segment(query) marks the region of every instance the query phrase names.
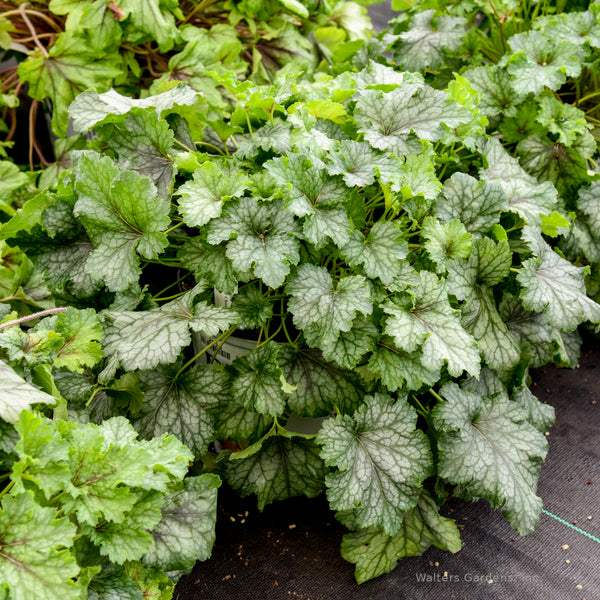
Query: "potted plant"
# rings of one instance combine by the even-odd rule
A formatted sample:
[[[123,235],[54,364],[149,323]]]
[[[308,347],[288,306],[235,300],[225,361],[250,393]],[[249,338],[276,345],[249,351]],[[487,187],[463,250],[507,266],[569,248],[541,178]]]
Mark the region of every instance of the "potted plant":
[[[584,270],[571,264],[547,242],[557,230],[558,193],[551,183],[538,183],[485,129],[488,122],[479,109],[480,93],[463,77],[456,77],[442,90],[428,85],[420,74],[404,73],[370,60],[367,47],[333,75],[322,75],[309,85],[284,72],[273,85],[258,86],[216,73],[210,74],[236,101],[232,115],[216,119],[204,98],[183,85],[139,101],[113,93],[81,93],[69,110],[75,130],[90,136],[89,148],[73,155],[74,167],[62,175],[57,190],[40,193],[0,230],[0,238],[26,252],[58,303],[77,307],[73,333],[84,331],[82,314],[103,324],[82,337],[89,344],[101,340],[103,357],[69,370],[52,349],[44,358],[48,374],[44,385],[64,399],[71,418],[96,421],[126,416],[143,439],[174,433],[193,452],[194,474],[218,474],[242,495],[256,494],[259,506],[296,495],[314,496],[325,491],[338,518],[349,528],[341,554],[355,564],[359,583],[392,569],[399,557],[424,551],[431,543],[454,552],[461,548],[458,527],[438,510],[448,496],[487,498],[522,535],[532,532],[543,505],[535,490],[554,410],[538,401],[526,385],[531,362],[575,363],[578,323],[600,321],[600,307],[585,295]],[[224,365],[216,356],[238,332],[251,331],[255,347]],[[288,422],[291,414],[323,420],[318,433],[301,433]],[[0,336],[0,346],[17,354],[11,341]],[[53,320],[41,329],[63,335]],[[20,363],[21,376],[31,377],[31,365]],[[194,349],[191,334],[202,334],[204,341]],[[215,302],[215,289],[231,301]],[[467,454],[479,461],[477,469],[464,459]],[[226,449],[214,453],[213,439]]]

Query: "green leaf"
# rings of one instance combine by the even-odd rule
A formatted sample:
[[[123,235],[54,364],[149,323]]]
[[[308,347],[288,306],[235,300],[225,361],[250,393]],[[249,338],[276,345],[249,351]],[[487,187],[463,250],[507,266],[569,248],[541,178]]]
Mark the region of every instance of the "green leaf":
[[[548,354],[549,347],[552,345],[553,331],[549,329],[544,314],[527,311],[517,297],[505,292],[499,306],[500,315],[512,334],[519,339],[521,346],[521,354],[531,358],[532,365],[539,366],[549,361],[542,358]]]
[[[62,343],[57,349],[53,364],[56,368],[65,368],[71,371],[83,373],[85,367],[93,367],[99,362],[103,355],[102,349],[99,341],[102,337],[103,331],[96,313],[93,309],[78,310],[69,306],[66,311],[50,319],[44,320],[39,326],[44,329],[49,328],[59,334],[62,339]]]
[[[178,188],[178,193],[181,197],[178,203],[180,212],[183,216],[185,223],[192,227],[202,226],[222,214],[223,203],[230,199],[242,196],[247,188],[249,182],[241,171],[225,173],[217,164],[209,161],[203,164],[193,172],[193,181],[188,181]]]
[[[517,106],[525,99],[526,95],[515,91],[511,85],[511,78],[505,70],[495,65],[488,65],[468,69],[461,74],[467,78],[473,87],[481,93],[481,98],[478,108],[482,114],[492,120],[496,119],[503,113],[508,117],[514,116]]]
[[[363,400],[359,382],[351,372],[341,368],[334,363],[325,360],[319,351],[306,349],[296,349],[285,345],[279,353],[278,362],[286,381],[296,389],[287,396],[287,404],[292,411],[304,417],[320,417],[329,414],[337,407],[346,412],[354,409]]]
[[[163,200],[170,201],[176,169],[171,155],[175,137],[166,120],[160,118],[156,111],[149,108],[145,109],[133,108],[127,115],[123,124],[115,127],[108,125],[101,129],[102,136],[108,139],[110,147],[116,152],[119,158],[118,165],[123,170],[134,170],[142,177],[149,177],[157,188],[158,196]]]
[[[600,25],[593,10],[577,11],[565,13],[558,13],[554,15],[543,17],[538,17],[533,23],[534,28],[543,31],[546,36],[558,39],[565,39],[574,44],[581,46],[589,45],[594,48],[600,48]]]
[[[578,192],[577,207],[586,217],[587,222],[594,233],[600,232],[600,181],[594,181],[588,186],[580,188]]]
[[[88,257],[85,270],[96,280],[104,280],[111,291],[121,291],[137,281],[141,271],[137,254],[149,259],[155,258],[167,245],[168,241],[164,231],[169,225],[169,205],[158,198],[155,187],[149,179],[142,178],[134,171],[119,171],[109,158],[93,153],[87,153],[80,156],[76,171],[76,189],[79,197],[75,207],[75,214],[80,217],[95,247]],[[119,265],[119,269],[114,268],[115,263]]]
[[[395,49],[394,57],[403,70],[410,71],[421,71],[427,68],[435,70],[445,64],[447,52],[454,52],[460,48],[465,31],[466,19],[462,17],[455,17],[438,13],[434,10],[425,10],[414,14],[411,20],[408,31],[400,34],[400,45]]]
[[[64,441],[51,422],[39,414],[32,412],[22,412],[19,421],[15,426],[20,438],[14,449],[19,461],[15,463],[11,477],[15,491],[19,493],[25,490],[25,481],[30,481],[36,484],[48,499],[57,492],[62,491],[69,482],[71,478],[68,462],[69,444]]]
[[[338,148],[329,154],[331,164],[327,165],[327,172],[332,175],[341,175],[344,181],[348,187],[358,186],[363,187],[373,184],[377,175],[381,172],[386,173],[400,167],[401,161],[394,157],[379,153],[372,148],[368,143],[351,140],[342,140]]]
[[[222,245],[211,245],[199,236],[185,240],[177,255],[183,266],[193,272],[198,280],[206,280],[216,288],[220,293],[230,294],[234,293],[241,278],[237,273],[231,261],[226,255],[226,247]]]
[[[524,383],[523,385],[515,389],[511,395],[511,399],[524,409],[527,415],[528,422],[536,428],[539,432],[545,433],[551,428],[555,421],[555,411],[553,406],[541,402]]]
[[[449,373],[457,378],[464,371],[477,377],[480,369],[480,361],[476,341],[461,327],[457,311],[453,310],[448,302],[446,286],[443,281],[439,281],[433,273],[423,270],[420,274],[420,280],[413,290],[414,298],[400,298],[394,301],[388,300],[383,306],[384,312],[388,315],[384,329],[385,333],[392,337],[396,346],[407,353],[412,353],[421,345],[422,356],[421,361],[424,367],[430,371],[438,371],[446,361]]]
[[[577,46],[563,39],[552,38],[538,31],[529,32],[513,35],[508,41],[513,53],[505,62],[508,73],[512,76],[512,85],[517,93],[526,94],[530,93],[537,94],[541,93],[546,86],[555,91],[565,83],[567,77],[578,77],[581,71],[581,63]]]
[[[405,513],[401,527],[396,535],[391,536],[374,527],[343,535],[341,554],[344,559],[356,565],[355,578],[359,584],[393,570],[400,559],[410,556],[419,556],[432,545],[444,550],[456,553],[461,549],[460,532],[454,521],[440,515],[435,501],[426,493],[422,493],[416,506]]]
[[[158,492],[153,491],[144,493],[133,508],[127,513],[125,522],[121,523],[108,522],[99,524],[94,528],[89,528],[89,533],[84,529],[91,539],[99,548],[101,554],[108,557],[112,563],[122,564],[130,560],[139,560],[149,549],[153,541],[147,530],[151,530],[161,519],[161,513],[160,509],[164,496]]]
[[[180,85],[165,92],[140,99],[135,99],[119,94],[114,89],[101,94],[94,91],[86,91],[78,95],[69,108],[69,115],[73,121],[73,126],[76,131],[84,133],[109,117],[113,121],[118,116],[126,114],[134,108],[154,108],[160,115],[176,106],[185,106],[193,104],[198,101],[198,94],[188,86]]]
[[[537,121],[549,131],[558,136],[558,141],[567,146],[571,146],[575,141],[577,136],[586,133],[590,127],[586,119],[584,112],[574,106],[562,102],[551,96],[545,96],[539,99],[540,109],[537,119]]]
[[[284,187],[285,204],[288,211],[299,217],[305,217],[303,229],[306,239],[321,248],[330,237],[340,248],[349,240],[351,225],[345,210],[338,205],[348,197],[348,191],[340,178],[331,176],[321,162],[295,153],[287,157],[274,159],[265,164],[266,169],[277,182]]]
[[[587,132],[582,135],[578,135],[573,143],[568,147],[558,141],[554,142],[547,137],[539,135],[532,135],[518,144],[517,149],[522,158],[523,167],[532,175],[543,181],[549,181],[555,184],[559,192],[563,193],[574,186],[588,182],[587,160],[592,157],[596,149],[596,143],[591,133]]]
[[[273,300],[266,295],[257,287],[253,285],[245,285],[233,298],[232,303],[232,307],[238,316],[238,327],[242,329],[259,329],[267,324],[273,315]]]
[[[476,241],[469,261],[453,261],[449,266],[449,291],[459,299],[465,301],[461,308],[463,326],[477,341],[481,354],[491,368],[498,370],[507,369],[514,366],[520,358],[519,340],[511,333],[499,314],[490,288],[502,282],[508,275],[511,267],[512,257],[508,242],[504,240],[497,243],[487,237]]]
[[[491,181],[500,185],[506,194],[508,203],[508,210],[514,212],[524,219],[530,225],[541,225],[542,215],[550,215],[556,207],[558,199],[557,189],[549,182],[540,183],[520,166],[519,162],[504,149],[498,140],[491,139],[486,141],[482,149],[488,166],[481,171],[482,178]]]
[[[541,124],[537,122],[537,118],[539,110],[538,104],[534,99],[529,99],[517,106],[512,116],[507,116],[502,120],[498,126],[498,130],[502,137],[504,143],[512,144],[517,143],[535,134],[545,135],[547,132]]]
[[[2,388],[0,391],[0,418],[11,423],[16,423],[22,410],[29,409],[32,405],[37,403],[49,405],[53,405],[57,402],[53,397],[41,391],[24,380],[11,369],[6,363],[0,360],[0,377],[2,381]]]
[[[260,439],[264,433],[270,429],[273,423],[273,418],[266,415],[253,412],[247,410],[232,398],[227,402],[223,403],[214,411],[216,424],[216,438],[219,440],[226,440],[230,438],[236,441],[246,441],[251,438],[253,440]]]
[[[63,345],[63,339],[59,334],[54,331],[44,330],[39,331],[35,330],[30,330],[27,332],[22,331],[18,326],[13,326],[0,331],[0,347],[5,349],[9,361],[16,363],[21,361],[29,367],[42,364],[51,364],[56,355],[56,351]]]
[[[286,208],[296,216],[301,217],[312,214],[317,207],[334,204],[347,195],[348,191],[340,178],[331,176],[322,164],[313,164],[310,159],[302,155],[291,154],[286,157],[277,158],[265,163],[265,167],[269,173],[279,185],[283,186],[284,196],[286,200]]]
[[[244,406],[247,410],[273,416],[281,415],[285,407],[285,399],[283,390],[282,371],[278,363],[277,358],[281,347],[272,342],[260,346],[249,352],[246,356],[236,359],[233,363],[234,372],[232,384],[232,389],[235,400]]]
[[[326,346],[333,343],[338,339],[340,332],[346,332],[350,330],[357,312],[367,315],[371,314],[373,307],[367,282],[362,276],[349,276],[340,278],[336,286],[326,268],[305,264],[300,267],[297,274],[291,279],[286,289],[290,297],[288,306],[296,326],[301,330],[314,327],[319,337],[320,343]]]
[[[300,17],[307,18],[309,17],[309,12],[307,8],[301,3],[296,0],[278,0],[287,10],[300,16]]]
[[[259,203],[253,198],[244,198],[238,201],[231,201],[225,209],[225,213],[220,217],[211,221],[207,240],[210,244],[217,244],[228,239],[226,254],[235,268],[245,272],[252,269],[256,277],[261,278],[268,287],[277,288],[283,284],[290,271],[290,265],[296,265],[300,259],[297,227],[292,216],[284,207],[282,202]]]
[[[440,369],[430,369],[422,364],[420,352],[405,352],[395,347],[392,340],[384,338],[379,343],[368,362],[368,370],[380,377],[382,383],[391,393],[400,390],[418,390],[424,385],[431,386],[440,379]]]
[[[418,138],[436,142],[444,137],[447,128],[453,128],[470,121],[472,116],[468,110],[451,100],[448,94],[442,91],[416,84],[408,84],[386,93],[375,90],[367,90],[360,93],[356,107],[355,118],[359,126],[359,130],[373,147],[382,150],[388,150],[399,155],[409,154],[420,150],[419,145],[411,141],[411,133],[415,134]]]
[[[468,233],[463,223],[455,219],[443,224],[433,217],[427,217],[423,222],[423,226],[421,234],[425,239],[424,247],[428,253],[430,258],[438,265],[437,272],[445,272],[450,261],[457,259],[463,259],[468,257],[471,251],[472,245],[472,235]]]
[[[217,501],[217,491],[221,484],[219,477],[213,474],[204,474],[200,476],[187,478],[183,481],[183,489],[168,496],[161,508],[162,519],[151,532],[153,544],[142,560],[144,565],[167,571],[185,570],[192,567],[197,560],[206,560],[210,555],[214,544]]]
[[[125,19],[125,39],[135,45],[149,39],[157,42],[160,52],[167,52],[172,49],[179,37],[175,17],[181,18],[181,14],[178,10],[178,3],[172,0],[117,0],[116,4],[123,11]]]
[[[584,282],[585,269],[573,265],[559,255],[542,239],[541,235],[534,230],[527,228],[525,232],[525,238],[532,248],[535,257],[526,260],[516,278],[523,288],[520,295],[525,308],[537,312],[543,312],[549,325],[558,327],[564,331],[573,331],[582,321],[600,322],[600,306],[587,297]]]
[[[335,342],[328,344],[320,344],[324,356],[327,360],[334,361],[344,368],[351,369],[355,367],[363,356],[369,351],[373,349],[378,331],[371,319],[360,314],[354,321],[350,330],[346,332],[340,332],[339,336]],[[304,330],[304,334],[308,344],[312,346],[319,345],[319,335],[317,327]]]
[[[416,505],[423,481],[432,471],[432,460],[427,439],[423,432],[415,430],[417,414],[403,399],[395,402],[388,396],[379,394],[365,397],[365,404],[358,409],[352,417],[345,415],[324,421],[316,440],[323,448],[321,453],[326,465],[337,467],[337,471],[326,476],[327,494],[331,507],[335,510],[355,510],[357,524],[361,527],[378,526],[391,535],[395,535],[401,527],[404,513]]]
[[[443,221],[448,222],[454,219],[462,222],[468,232],[476,236],[484,235],[499,221],[500,213],[508,208],[507,198],[500,184],[486,180],[479,181],[469,175],[457,172],[444,183],[442,193],[434,203],[434,213]]]
[[[111,563],[106,558],[100,564],[83,568],[80,580],[84,580],[87,569],[90,574],[86,577],[90,578],[87,590],[87,600],[144,600],[143,593],[138,582],[128,575],[126,571],[126,567]]]
[[[89,2],[78,0],[51,0],[49,6],[51,13],[59,15],[67,15],[65,29],[75,34],[85,32],[85,43],[90,45],[99,53],[120,42],[122,32],[119,22],[108,4],[100,0]]]
[[[29,182],[27,174],[20,170],[18,166],[11,162],[2,160],[4,161],[0,161],[0,207],[4,203],[10,203],[12,193],[17,190],[22,186]]]
[[[377,221],[366,237],[360,231],[353,231],[349,242],[342,248],[342,252],[349,266],[363,265],[365,273],[371,278],[379,278],[388,285],[394,277],[399,274],[400,268],[398,263],[408,255],[408,246],[403,237],[403,232],[394,223],[383,221]]]
[[[140,374],[140,386],[145,395],[145,400],[139,412],[134,416],[133,425],[142,436],[148,439],[166,433],[173,434],[193,451],[194,455],[199,459],[206,451],[209,444],[214,438],[214,425],[213,418],[209,411],[219,403],[229,398],[228,378],[225,373],[218,371],[211,366],[195,366],[177,378],[178,364],[168,367],[161,367],[152,371],[145,371]]]
[[[325,469],[317,447],[313,441],[300,435],[295,435],[274,426],[265,436],[244,452],[243,456],[232,454],[227,465],[226,477],[229,484],[243,497],[256,493],[259,511],[275,500],[282,500],[297,496],[315,497],[322,492]]]
[[[82,39],[63,31],[58,37],[45,57],[37,47],[19,66],[18,72],[21,81],[29,83],[29,96],[41,101],[48,97],[52,103],[52,130],[60,137],[66,136],[68,121],[67,108],[78,94],[88,89],[107,90],[113,83],[114,79],[122,73],[122,61],[117,52],[98,53],[82,44]]]
[[[469,495],[487,499],[494,508],[502,506],[502,513],[522,536],[531,533],[537,523],[542,507],[542,501],[536,494],[536,486],[540,468],[539,459],[546,456],[548,443],[545,436],[527,422],[525,410],[502,395],[482,396],[461,390],[456,384],[446,384],[440,392],[445,401],[438,404],[431,415],[438,433],[439,475],[454,484],[463,484]]]
[[[183,348],[191,343],[190,328],[196,331],[202,331],[209,336],[218,334],[222,326],[227,326],[231,322],[227,315],[233,316],[229,309],[218,308],[202,302],[194,305],[194,299],[202,288],[197,288],[155,310],[137,312],[125,311],[107,311],[103,313],[104,336],[103,343],[106,356],[118,361],[125,370],[149,370],[160,364],[174,363]]]
[[[44,600],[55,600],[59,598],[66,600],[80,600],[82,591],[80,586],[72,579],[79,574],[79,568],[69,549],[73,544],[76,528],[68,519],[58,517],[58,510],[49,507],[43,508],[36,503],[31,493],[23,493],[16,496],[8,496],[3,499],[0,515],[0,578],[10,589],[10,597],[16,600],[29,600],[33,598]]]

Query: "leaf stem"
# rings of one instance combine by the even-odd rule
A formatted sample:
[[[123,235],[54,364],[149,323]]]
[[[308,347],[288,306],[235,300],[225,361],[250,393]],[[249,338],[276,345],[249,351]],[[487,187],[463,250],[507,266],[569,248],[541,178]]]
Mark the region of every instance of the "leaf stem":
[[[181,282],[186,278],[187,278],[189,273],[187,273],[181,277],[164,288],[152,297],[154,301],[157,301],[157,298],[160,298],[161,295],[173,287]]]
[[[221,340],[225,340],[233,334],[237,328],[237,326],[232,326],[231,328],[210,342],[199,352],[183,365],[177,373],[174,379],[177,379],[181,374],[181,373],[194,363],[195,361],[207,352],[209,348],[220,342]]]
[[[27,15],[27,11],[25,9],[26,4],[20,4],[18,11],[22,19],[31,33],[33,40],[36,45],[40,50],[47,60],[49,56],[48,52],[44,46],[41,43],[37,36],[37,33],[35,29]],[[6,17],[6,13],[4,16]]]
[[[165,231],[164,233],[167,235],[171,234],[170,233],[184,224],[184,222],[185,221],[181,220],[173,226]]]
[[[15,484],[14,480],[12,481],[10,481],[0,493],[0,498],[2,498],[13,488]]]
[[[439,402],[444,402],[444,399],[432,388],[430,388],[429,391],[432,396]]]
[[[29,315],[15,320],[0,324],[0,330],[6,328],[26,322],[35,319],[58,313],[65,312],[67,309],[67,307],[60,307],[56,308],[50,309]]]

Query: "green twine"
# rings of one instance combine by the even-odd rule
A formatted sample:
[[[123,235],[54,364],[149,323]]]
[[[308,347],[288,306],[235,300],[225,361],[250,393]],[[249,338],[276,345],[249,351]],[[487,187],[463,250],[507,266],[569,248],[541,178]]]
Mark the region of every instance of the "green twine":
[[[578,527],[567,521],[553,514],[546,510],[542,510],[542,514],[543,513],[555,519],[561,523],[567,526],[581,534],[587,537],[600,544],[600,539]]]

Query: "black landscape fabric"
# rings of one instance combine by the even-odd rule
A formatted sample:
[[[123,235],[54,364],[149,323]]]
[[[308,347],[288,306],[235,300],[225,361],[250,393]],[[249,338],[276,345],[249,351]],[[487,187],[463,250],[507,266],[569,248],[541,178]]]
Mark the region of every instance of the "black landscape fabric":
[[[216,544],[210,560],[197,564],[192,573],[181,580],[174,596],[178,600],[477,600],[600,600],[600,544],[544,513],[534,534],[524,538],[519,536],[500,514],[483,501],[474,504],[448,503],[441,513],[456,519],[462,530],[463,549],[455,555],[432,548],[421,557],[403,559],[393,572],[358,586],[353,577],[353,566],[342,559],[338,551],[345,529],[336,522],[323,497],[314,500],[296,499],[273,504],[260,513],[253,498],[241,500],[225,487],[221,492]],[[579,370],[545,368],[534,372],[534,391],[542,401],[555,406],[557,419],[549,437],[550,451],[542,470],[538,491],[544,501],[544,510],[600,539],[600,347],[589,345],[582,355]]]

